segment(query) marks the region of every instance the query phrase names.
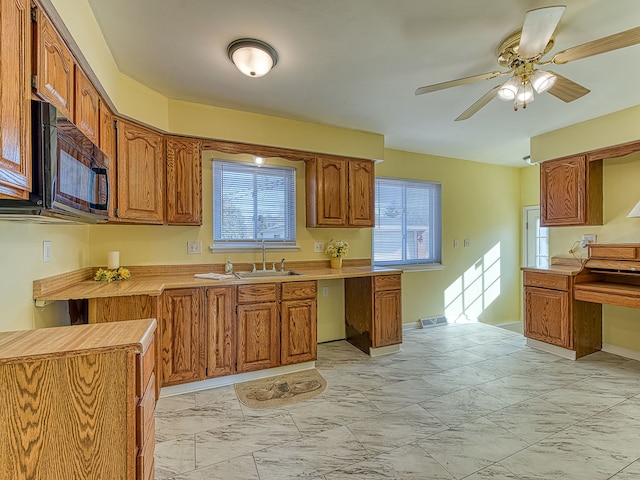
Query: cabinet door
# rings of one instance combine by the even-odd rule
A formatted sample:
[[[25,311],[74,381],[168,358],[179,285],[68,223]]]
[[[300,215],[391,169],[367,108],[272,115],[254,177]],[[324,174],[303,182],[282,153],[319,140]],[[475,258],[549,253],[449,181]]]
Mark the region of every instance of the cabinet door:
[[[78,127],[96,146],[99,142],[99,125],[100,121],[99,110],[99,95],[93,85],[80,67],[76,64],[75,69],[75,96],[74,100],[75,110],[74,122]]]
[[[291,364],[315,360],[317,357],[317,337],[316,314],[316,303],[315,299],[306,299],[304,300],[295,300],[283,301],[281,305],[281,360],[283,365]]]
[[[40,97],[56,106],[69,120],[73,119],[74,109],[74,60],[71,53],[51,22],[45,15],[41,8],[37,8],[36,53],[36,80],[35,84],[37,93]]]
[[[573,343],[571,333],[569,292],[533,287],[525,287],[525,336],[537,340],[570,349]]]
[[[174,137],[166,137],[166,144],[166,182],[167,188],[166,211],[166,218],[167,224],[180,225],[202,225],[202,202],[201,197],[202,183],[200,142],[193,139]]]
[[[402,327],[401,304],[401,290],[386,290],[384,291],[376,291],[375,298],[373,332],[372,347],[375,348],[402,343]]]
[[[216,377],[235,373],[235,351],[234,347],[235,329],[235,287],[215,287],[206,289],[206,325],[207,331],[206,358],[207,364],[206,377]]]
[[[347,161],[342,159],[318,157],[316,162],[317,180],[316,209],[317,207],[317,225],[322,226],[345,226],[347,223],[347,180],[348,176],[347,165]]]
[[[350,226],[365,227],[374,227],[374,201],[375,171],[373,162],[365,160],[348,160],[348,222]]]
[[[586,223],[586,214],[587,210],[586,199],[586,157],[580,156],[567,159],[555,160],[544,162],[540,165],[541,218],[541,224],[545,226],[560,225],[580,225]]]
[[[237,372],[240,373],[275,367],[280,364],[280,333],[277,303],[276,302],[238,305],[237,336]]]
[[[117,126],[117,205],[116,215],[121,220],[131,221],[137,223],[151,223],[162,224],[164,215],[164,144],[162,135],[136,124],[127,121],[119,120]]]
[[[164,291],[162,300],[163,308],[160,324],[162,367],[162,386],[186,382],[203,378],[204,368],[201,361],[201,340],[204,336],[200,317],[201,289],[178,289]]]
[[[28,198],[28,193],[31,189],[31,170],[30,147],[31,143],[30,108],[31,91],[30,82],[30,5],[28,0],[14,0],[0,2],[0,33],[2,40],[0,44],[0,57],[2,64],[0,71],[0,197],[7,197],[23,199]]]
[[[109,194],[109,220],[118,220],[115,216],[115,210],[117,203],[117,187],[116,142],[116,129],[114,123],[115,119],[111,111],[107,106],[104,101],[100,101],[99,108],[99,138],[98,145],[103,152],[109,157],[109,175],[110,181],[109,185],[110,189]]]

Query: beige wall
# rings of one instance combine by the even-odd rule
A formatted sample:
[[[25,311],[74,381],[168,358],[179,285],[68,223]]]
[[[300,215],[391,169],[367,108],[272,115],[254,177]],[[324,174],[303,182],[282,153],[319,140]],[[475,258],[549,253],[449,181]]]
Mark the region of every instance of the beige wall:
[[[0,278],[0,331],[19,330],[62,324],[67,319],[65,302],[56,302],[43,308],[34,307],[32,282],[36,279],[82,268],[88,265],[89,251],[89,227],[81,225],[52,225],[34,224],[0,220],[0,263],[2,274]],[[51,241],[53,254],[51,263],[43,263],[42,244],[44,240]]]
[[[470,317],[478,317],[481,321],[494,324],[507,323],[520,320],[519,303],[520,294],[518,278],[519,255],[520,182],[519,169],[441,157],[411,153],[387,149],[384,161],[376,167],[376,175],[442,182],[443,258],[444,270],[406,272],[403,276],[403,320],[405,324],[416,322],[420,318],[444,314],[452,321],[462,312]],[[471,247],[463,247],[465,238],[471,241]],[[454,240],[458,240],[458,248],[453,247]]]

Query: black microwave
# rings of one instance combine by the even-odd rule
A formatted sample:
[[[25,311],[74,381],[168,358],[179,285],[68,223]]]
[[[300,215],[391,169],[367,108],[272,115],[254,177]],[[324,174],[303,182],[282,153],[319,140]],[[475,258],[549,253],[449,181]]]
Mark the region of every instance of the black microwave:
[[[0,199],[0,217],[4,219],[52,221],[69,221],[85,223],[95,223],[108,221],[109,181],[109,158],[82,132],[50,103],[32,100],[32,191],[27,200]]]

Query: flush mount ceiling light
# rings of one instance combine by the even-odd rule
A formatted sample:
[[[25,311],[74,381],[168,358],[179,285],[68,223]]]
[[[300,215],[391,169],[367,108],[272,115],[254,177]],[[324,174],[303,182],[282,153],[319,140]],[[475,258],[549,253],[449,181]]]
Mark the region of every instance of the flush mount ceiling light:
[[[261,77],[265,75],[277,64],[278,56],[274,48],[266,43],[255,39],[243,38],[234,41],[230,43],[227,49],[228,56],[230,59],[242,73],[250,77]]]

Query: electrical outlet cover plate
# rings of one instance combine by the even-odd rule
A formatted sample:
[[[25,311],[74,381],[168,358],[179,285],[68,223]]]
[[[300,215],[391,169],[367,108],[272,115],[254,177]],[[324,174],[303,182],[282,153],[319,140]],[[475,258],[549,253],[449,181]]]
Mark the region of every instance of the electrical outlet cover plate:
[[[323,253],[324,251],[324,242],[314,242],[314,252],[317,253]]]
[[[202,252],[202,242],[198,241],[189,241],[187,247],[187,253],[190,254],[201,254]]]

